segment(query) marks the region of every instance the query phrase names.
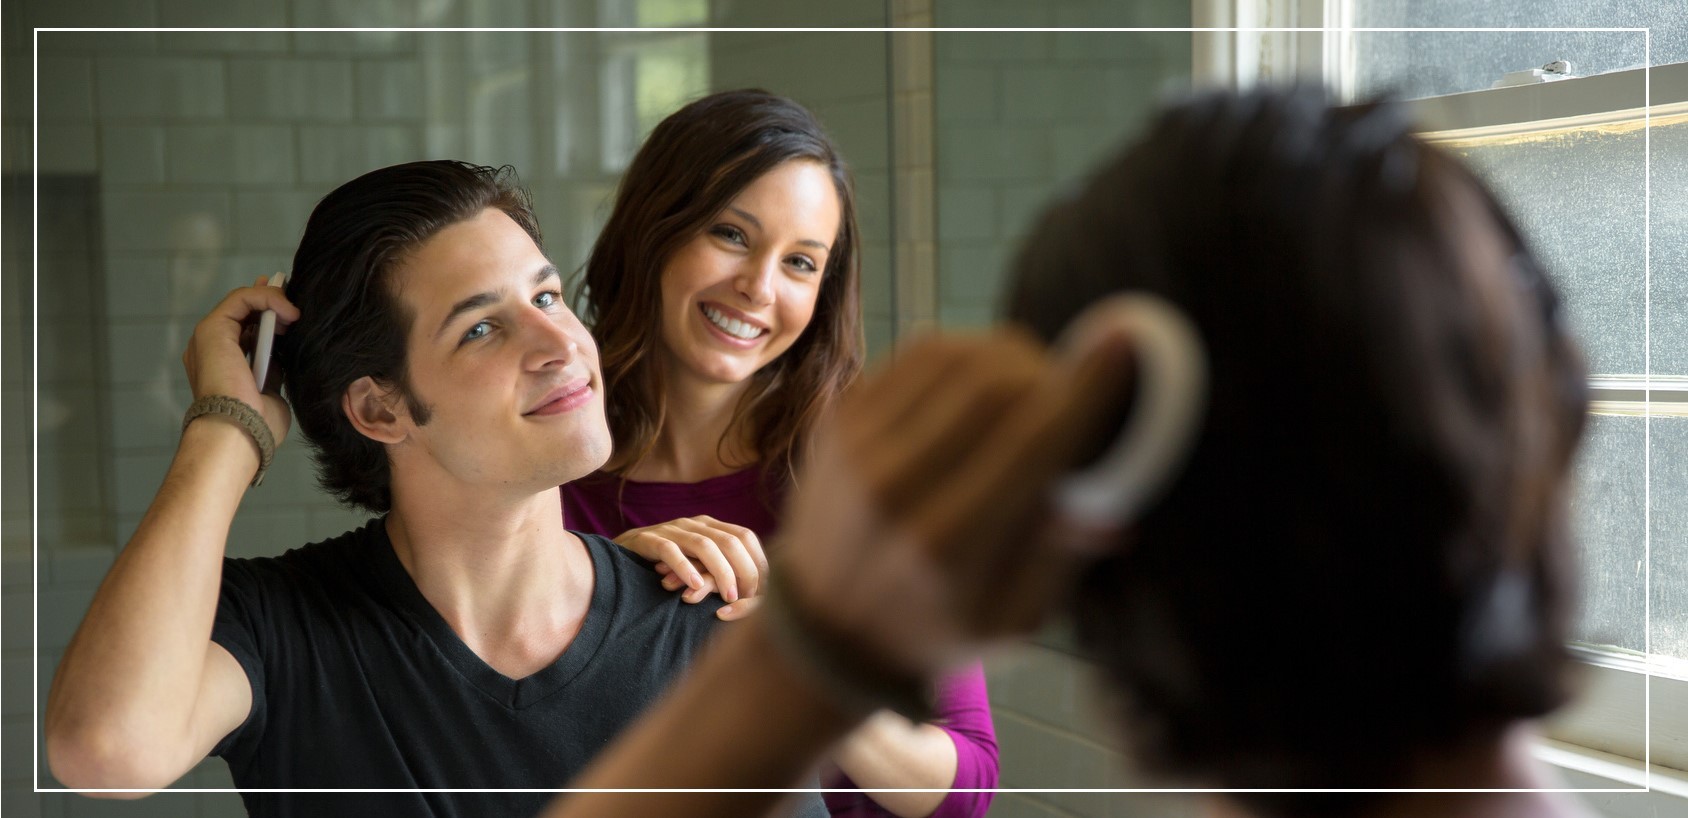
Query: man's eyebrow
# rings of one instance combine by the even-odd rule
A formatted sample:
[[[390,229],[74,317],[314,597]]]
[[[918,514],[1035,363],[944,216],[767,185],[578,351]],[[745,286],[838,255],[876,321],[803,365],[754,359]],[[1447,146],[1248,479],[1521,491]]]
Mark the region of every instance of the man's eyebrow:
[[[465,313],[476,310],[496,302],[500,298],[501,292],[490,291],[475,294],[461,300],[454,305],[441,322],[433,338],[437,340],[456,319]],[[552,264],[547,263],[538,270],[531,282],[535,287],[552,278],[560,278],[560,271]]]
[[[728,210],[745,220],[758,230],[763,230],[762,222],[753,215],[737,207],[729,207]],[[802,245],[815,247],[823,251],[830,252],[830,246],[816,239],[802,239],[798,243]]]

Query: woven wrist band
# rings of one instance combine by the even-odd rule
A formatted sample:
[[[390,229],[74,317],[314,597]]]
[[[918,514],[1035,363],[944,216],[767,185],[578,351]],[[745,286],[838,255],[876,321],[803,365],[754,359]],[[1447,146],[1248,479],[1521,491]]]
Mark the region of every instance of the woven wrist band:
[[[220,395],[208,395],[197,399],[189,406],[183,421],[183,432],[195,419],[208,414],[219,415],[231,419],[247,432],[258,450],[260,463],[255,476],[250,485],[254,487],[260,485],[272,461],[276,447],[272,433],[260,414],[248,404],[236,398]]]
[[[773,642],[819,685],[845,707],[863,713],[886,707],[917,723],[930,722],[935,714],[935,685],[925,678],[884,669],[884,663],[858,643],[824,626],[800,609],[778,571],[769,574],[762,615]]]

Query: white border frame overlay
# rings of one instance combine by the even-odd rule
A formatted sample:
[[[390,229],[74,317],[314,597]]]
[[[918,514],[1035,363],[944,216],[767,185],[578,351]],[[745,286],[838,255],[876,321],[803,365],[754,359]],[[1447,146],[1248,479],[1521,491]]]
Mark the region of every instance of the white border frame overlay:
[[[517,32],[559,33],[574,32],[644,33],[661,32],[754,33],[1077,33],[1178,33],[1325,34],[1439,32],[1594,33],[1642,33],[1646,63],[1646,113],[1644,149],[1644,275],[1645,301],[1644,356],[1647,383],[1651,383],[1650,358],[1650,228],[1651,28],[1329,28],[1313,27],[987,28],[885,27],[829,28],[801,27],[771,28],[502,27],[488,28],[447,27],[279,28],[235,27],[213,28],[159,27],[36,27],[32,37],[31,175],[32,179],[32,273],[31,334],[35,341],[31,356],[32,388],[37,399],[32,402],[31,474],[32,596],[32,756],[34,793],[264,793],[405,792],[657,792],[680,793],[759,792],[798,793],[834,792],[842,790],[794,788],[508,789],[370,789],[270,788],[246,790],[223,788],[105,789],[42,788],[40,776],[41,733],[39,653],[39,442],[38,438],[39,354],[39,239],[39,37],[41,33],[208,32],[401,32],[412,33]],[[1640,788],[1482,788],[1232,789],[1210,788],[1009,788],[956,790],[964,792],[1019,793],[1397,793],[1652,793],[1650,682],[1653,672],[1647,671],[1644,786]],[[1644,643],[1650,654],[1650,483],[1645,498]],[[1644,480],[1650,478],[1650,390],[1644,438],[1649,448],[1644,460]],[[949,792],[942,789],[866,790],[870,792]]]

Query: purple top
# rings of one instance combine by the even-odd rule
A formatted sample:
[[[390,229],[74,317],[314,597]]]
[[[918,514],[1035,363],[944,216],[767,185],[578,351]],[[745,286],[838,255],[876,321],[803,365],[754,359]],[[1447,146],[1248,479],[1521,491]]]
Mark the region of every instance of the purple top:
[[[777,509],[782,498],[784,484],[763,486],[759,469],[755,467],[694,483],[629,482],[600,472],[561,487],[565,523],[571,529],[615,537],[629,529],[658,524],[680,517],[705,515],[753,530],[766,546],[778,531]],[[949,735],[957,751],[957,773],[950,787],[962,789],[995,789],[999,780],[998,751],[982,666],[977,663],[939,682],[935,724]],[[937,818],[965,818],[985,815],[994,793],[950,792],[933,815]],[[864,793],[836,792],[824,794],[827,805],[833,816],[892,816]],[[837,771],[823,779],[824,787],[853,788],[857,785]]]

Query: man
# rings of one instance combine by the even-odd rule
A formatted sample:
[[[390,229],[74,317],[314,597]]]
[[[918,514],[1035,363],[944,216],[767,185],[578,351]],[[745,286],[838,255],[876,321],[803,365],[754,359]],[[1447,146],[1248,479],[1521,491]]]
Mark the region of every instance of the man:
[[[710,631],[718,603],[691,606],[662,591],[656,574],[605,539],[565,531],[556,486],[598,469],[610,454],[594,343],[562,299],[559,272],[544,255],[527,197],[507,172],[453,162],[420,162],[377,170],[325,196],[308,221],[286,290],[260,286],[233,291],[197,326],[183,359],[194,396],[177,454],[153,504],[101,587],[53,682],[46,721],[48,757],[55,776],[74,788],[165,787],[210,753],[226,759],[240,788],[498,789],[555,787],[568,779],[677,674]],[[324,488],[379,515],[363,528],[270,559],[224,560],[224,543],[239,501],[289,427],[290,409],[314,448]],[[538,811],[544,793],[421,793],[290,795],[244,792],[252,814],[526,815]],[[285,374],[288,400],[260,390],[242,354],[242,331],[266,308],[278,315],[277,364]]]

